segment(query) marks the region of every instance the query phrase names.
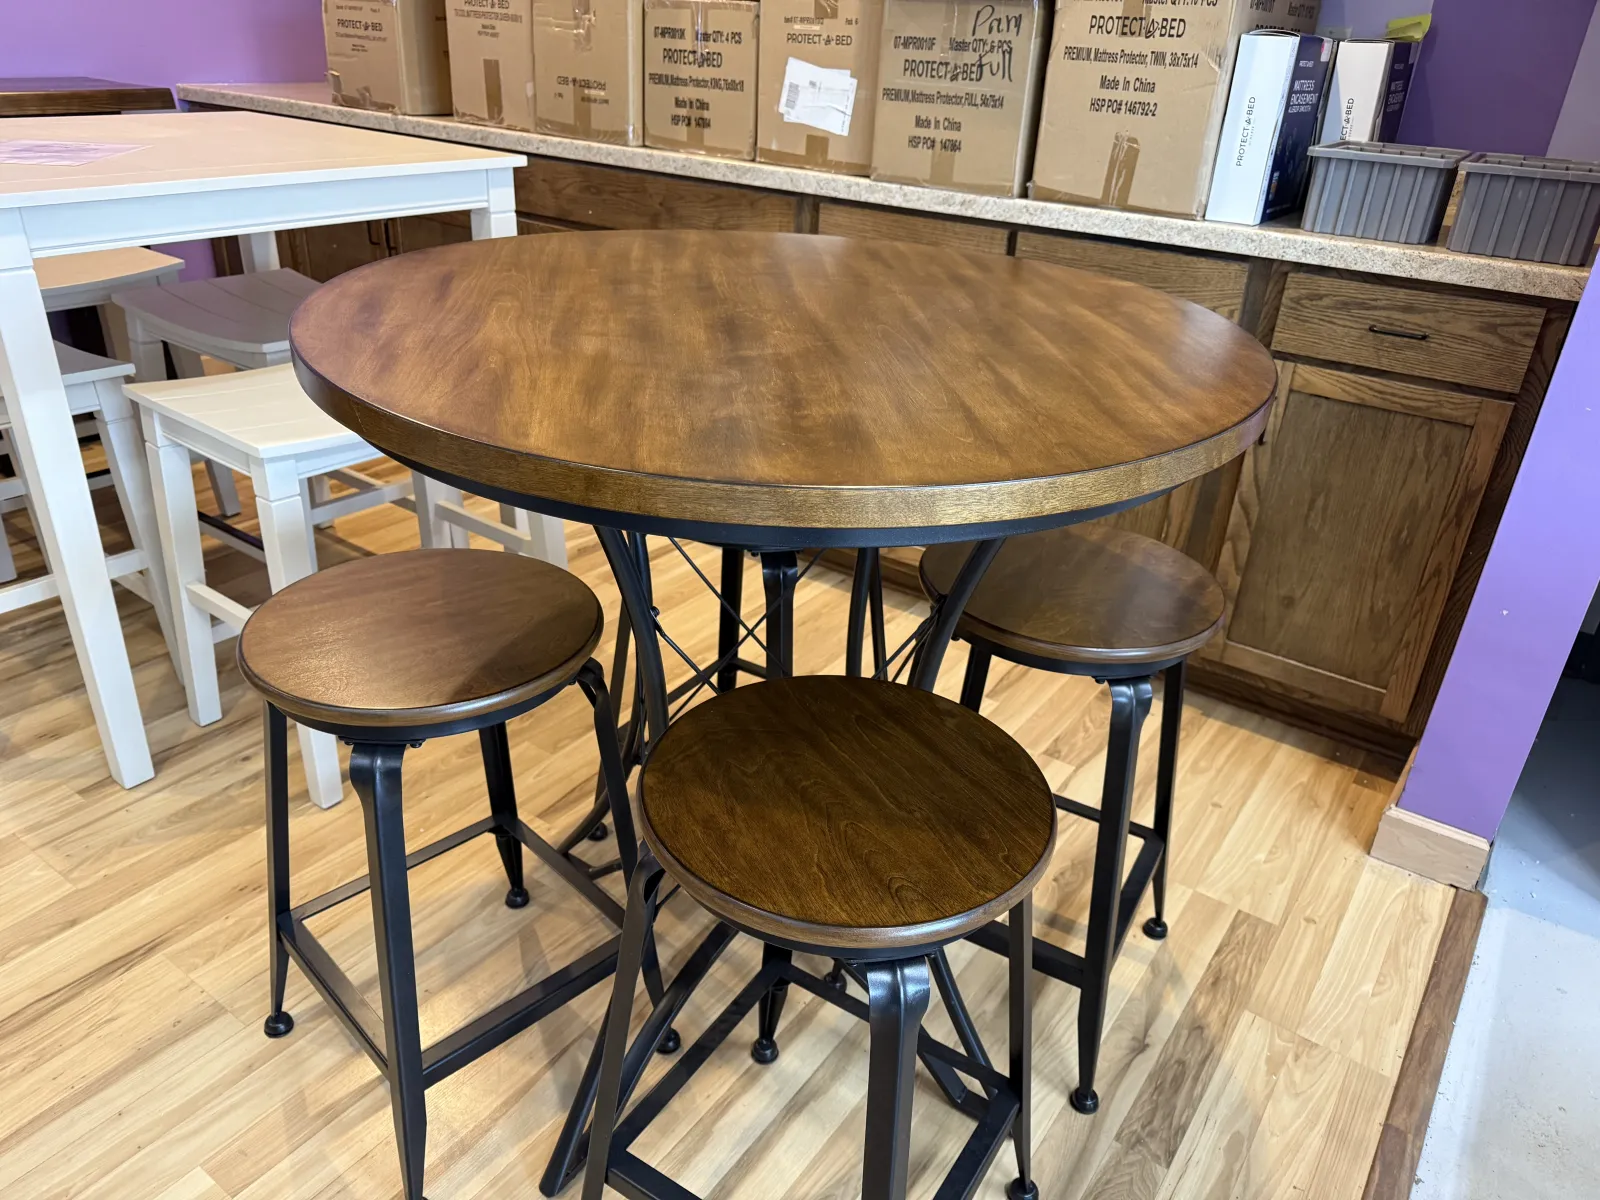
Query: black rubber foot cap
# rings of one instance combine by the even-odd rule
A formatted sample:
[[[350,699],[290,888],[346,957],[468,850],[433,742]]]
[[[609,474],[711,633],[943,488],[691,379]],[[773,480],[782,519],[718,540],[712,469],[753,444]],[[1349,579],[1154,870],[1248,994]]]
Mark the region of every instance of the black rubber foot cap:
[[[824,977],[824,981],[831,987],[839,991],[847,990],[848,975],[841,969],[835,968]]]
[[[1098,1111],[1099,1105],[1099,1099],[1095,1091],[1076,1088],[1071,1093],[1069,1098],[1072,1108],[1081,1114],[1092,1115]]]
[[[1153,917],[1144,922],[1143,929],[1146,936],[1154,940],[1162,940],[1168,935],[1169,928],[1166,922],[1161,918]]]
[[[606,823],[602,821],[595,828],[591,830],[587,836],[588,840],[595,842],[605,841],[608,836],[609,831]]]
[[[529,893],[525,888],[515,887],[508,890],[505,897],[505,906],[512,909],[520,909],[527,906],[529,902]]]
[[[779,1056],[779,1047],[774,1039],[758,1037],[753,1043],[751,1049],[751,1057],[758,1064],[767,1065],[777,1060]]]
[[[1036,1181],[1024,1181],[1020,1178],[1015,1178],[1007,1185],[1006,1194],[1009,1200],[1039,1200],[1039,1190]]]
[[[292,1031],[294,1024],[292,1016],[286,1012],[280,1012],[269,1015],[264,1022],[263,1029],[266,1036],[274,1039],[284,1037]]]
[[[681,1037],[675,1029],[669,1028],[657,1045],[656,1052],[662,1055],[670,1055],[677,1052],[681,1047]]]

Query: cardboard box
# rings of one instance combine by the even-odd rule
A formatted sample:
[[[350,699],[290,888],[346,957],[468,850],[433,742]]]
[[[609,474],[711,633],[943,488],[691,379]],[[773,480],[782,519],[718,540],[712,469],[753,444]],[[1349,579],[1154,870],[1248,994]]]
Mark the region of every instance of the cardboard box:
[[[1041,0],[887,0],[882,35],[871,175],[874,179],[936,186],[987,194],[1019,195],[1028,175],[1048,31]]]
[[[1332,40],[1320,36],[1263,30],[1243,34],[1233,76],[1206,212],[1206,219],[1253,225],[1297,210],[1303,203],[1310,172],[1308,152],[1317,137],[1332,54]]]
[[[762,161],[858,175],[870,172],[881,27],[885,0],[762,0],[763,31],[760,43],[758,135],[757,158]]]
[[[644,99],[645,141],[648,146],[714,156],[751,160],[755,152],[759,17],[760,4],[752,0],[645,0]]]
[[[1338,42],[1323,124],[1318,143],[1325,144],[1343,141],[1395,142],[1421,43],[1380,40],[1349,40]]]
[[[452,110],[444,0],[322,0],[329,83],[336,104],[416,115],[449,114]]]
[[[534,66],[532,0],[447,0],[447,26],[453,107],[457,118],[483,124],[532,131],[534,127]]]
[[[642,84],[643,9],[641,0],[533,0],[535,96],[535,120],[537,132],[622,145],[639,145],[643,143]]]
[[[1314,32],[1320,0],[1220,0],[1212,5],[1164,5],[1136,0],[1059,0],[1031,191],[1033,197],[1193,216],[1204,213],[1239,37],[1248,30],[1271,27],[1303,33]]]

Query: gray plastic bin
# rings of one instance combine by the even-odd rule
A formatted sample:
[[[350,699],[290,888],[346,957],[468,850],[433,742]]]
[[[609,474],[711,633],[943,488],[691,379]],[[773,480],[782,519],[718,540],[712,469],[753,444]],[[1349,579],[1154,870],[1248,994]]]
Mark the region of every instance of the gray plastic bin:
[[[1394,144],[1350,141],[1314,146],[1308,152],[1315,162],[1302,228],[1312,232],[1412,244],[1428,243],[1436,237],[1453,187],[1457,165],[1468,156],[1465,151]]]
[[[1457,217],[1449,238],[1449,249],[1468,253],[1576,266],[1587,265],[1600,229],[1600,164],[1522,155],[1480,153],[1463,162],[1464,186]]]

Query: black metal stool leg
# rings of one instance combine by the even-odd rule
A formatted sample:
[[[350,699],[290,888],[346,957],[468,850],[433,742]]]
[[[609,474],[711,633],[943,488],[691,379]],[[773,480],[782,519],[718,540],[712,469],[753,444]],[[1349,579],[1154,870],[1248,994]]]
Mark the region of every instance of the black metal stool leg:
[[[632,880],[619,951],[612,996],[603,1033],[603,1051],[582,1192],[582,1200],[602,1200],[610,1156],[610,1147],[622,1103],[622,1077],[634,1000],[634,993],[640,974],[647,937],[652,921],[653,896],[663,877],[663,870],[651,855],[642,860]]]
[[[1094,1084],[1110,976],[1115,961],[1119,926],[1119,904],[1140,730],[1153,696],[1150,678],[1110,680],[1112,711],[1106,768],[1102,792],[1078,1020],[1080,1082],[1068,1099],[1079,1113],[1093,1114],[1100,1104]]]
[[[762,552],[761,560],[765,597],[768,615],[766,624],[769,678],[786,678],[793,675],[794,635],[794,594],[798,578],[797,556],[794,551]]]
[[[263,1028],[269,1038],[283,1037],[293,1030],[294,1020],[283,1008],[289,959],[288,950],[280,930],[291,906],[290,887],[286,719],[281,711],[266,703],[264,718],[268,900],[270,942],[270,1009]]]
[[[789,986],[788,981],[780,979],[772,984],[760,1000],[758,1016],[758,1035],[751,1047],[751,1057],[755,1062],[764,1065],[774,1062],[779,1056],[779,1048],[775,1038],[777,1028]],[[763,967],[775,962],[792,962],[791,950],[770,944],[763,944]]]
[[[739,616],[742,612],[742,599],[745,551],[732,547],[724,547],[722,551],[720,590],[723,603],[719,615],[718,660],[725,664],[718,672],[715,686],[718,693],[730,690],[737,686],[739,671],[735,659],[741,631]]]
[[[1168,865],[1171,853],[1171,824],[1174,786],[1183,709],[1186,662],[1180,661],[1163,671],[1163,705],[1153,828],[1163,847],[1151,880],[1154,915],[1144,923],[1143,930],[1148,937],[1159,940],[1167,936],[1169,929],[1164,917]]]
[[[364,811],[387,1068],[405,1200],[422,1200],[426,1131],[423,1067],[407,877],[406,854],[401,798],[401,766],[404,744],[357,744],[352,750],[350,774]]]
[[[920,958],[862,964],[867,984],[870,1036],[869,1068],[862,1200],[904,1200],[909,1173],[909,1141],[918,1035],[929,1002],[930,982],[927,960]]]
[[[992,656],[989,651],[977,645],[971,645],[959,702],[974,712],[980,712]]]
[[[506,907],[518,909],[528,905],[529,895],[524,884],[522,846],[512,831],[517,827],[518,819],[506,724],[502,723],[479,730],[480,744],[492,814],[497,822],[494,835],[507,877],[509,886],[505,898]]]
[[[1020,1103],[1011,1129],[1019,1175],[1007,1186],[1007,1200],[1038,1200],[1039,1190],[1031,1175],[1031,1065],[1032,1043],[1032,899],[1030,894],[1012,909],[1008,917],[1009,953],[1009,1081]]]

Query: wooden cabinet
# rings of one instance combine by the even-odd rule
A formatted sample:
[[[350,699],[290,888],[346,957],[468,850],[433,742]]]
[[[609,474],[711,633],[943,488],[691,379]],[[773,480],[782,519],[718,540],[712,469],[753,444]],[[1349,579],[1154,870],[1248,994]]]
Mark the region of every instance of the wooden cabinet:
[[[803,202],[794,195],[552,159],[538,159],[514,172],[516,207],[519,213],[597,228],[632,229],[709,229],[795,232]]]
[[[823,200],[819,205],[817,228],[818,234],[898,241],[985,253],[1007,254],[1013,232],[1006,227],[956,218],[937,217]]]
[[[1017,236],[1015,256],[1050,262],[1136,283],[1186,299],[1239,323],[1245,311],[1251,268],[1246,260],[1110,242],[1094,238],[1020,231]]]
[[[279,253],[281,264],[320,282],[324,282],[348,270],[390,256],[389,234],[392,222],[369,221],[285,231],[278,234]]]
[[[1343,712],[1400,724],[1408,714],[1513,406],[1510,402],[1357,372],[1280,361],[1280,394],[1263,441],[1246,454],[1218,569],[1229,604],[1224,630],[1201,655]]]

